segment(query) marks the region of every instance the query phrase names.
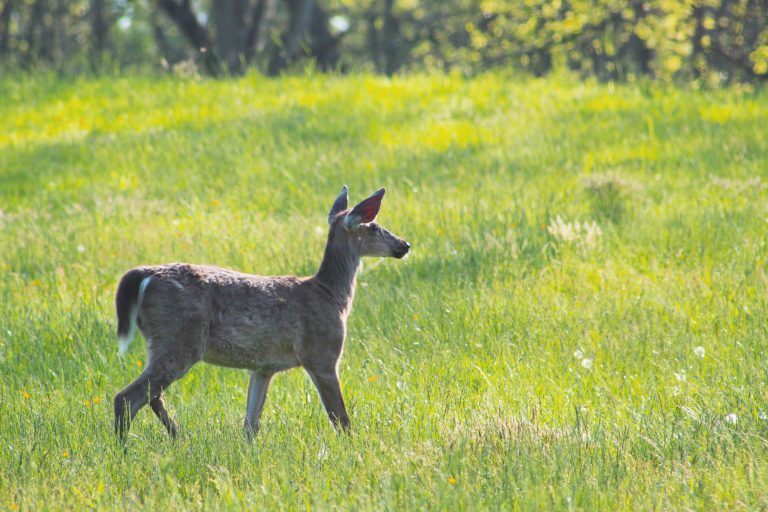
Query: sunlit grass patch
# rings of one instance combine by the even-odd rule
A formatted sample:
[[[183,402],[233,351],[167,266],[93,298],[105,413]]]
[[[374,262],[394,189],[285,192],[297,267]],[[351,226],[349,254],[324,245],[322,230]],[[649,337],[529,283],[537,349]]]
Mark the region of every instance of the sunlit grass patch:
[[[444,152],[451,148],[464,149],[493,143],[494,136],[491,131],[470,121],[456,120],[433,120],[416,127],[388,129],[384,129],[382,133],[378,134],[378,141],[383,145],[390,148],[421,149],[428,151]]]
[[[765,301],[768,138],[764,92],[684,90],[647,84],[619,86],[490,74],[470,79],[453,76],[375,77],[355,74],[226,80],[165,78],[28,79],[5,87],[12,95],[0,108],[0,505],[0,509],[177,509],[202,508],[333,509],[705,509],[760,508],[765,503],[767,410]],[[180,436],[172,442],[149,409],[139,412],[124,451],[112,434],[112,397],[145,369],[147,359],[140,341],[120,360],[115,339],[114,289],[121,274],[135,265],[176,261],[207,263],[259,274],[312,274],[321,260],[330,204],[343,183],[354,201],[386,186],[379,222],[413,244],[407,260],[367,260],[362,269],[340,372],[354,431],[351,438],[333,433],[310,379],[299,370],[278,375],[271,386],[259,436],[252,445],[241,435],[248,379],[246,372],[199,365],[167,390],[168,405],[181,422]]]
[[[763,119],[768,115],[768,108],[763,102],[750,99],[745,99],[741,101],[719,102],[699,107],[699,114],[702,120],[708,122],[718,124],[724,124],[730,121],[741,121]]]

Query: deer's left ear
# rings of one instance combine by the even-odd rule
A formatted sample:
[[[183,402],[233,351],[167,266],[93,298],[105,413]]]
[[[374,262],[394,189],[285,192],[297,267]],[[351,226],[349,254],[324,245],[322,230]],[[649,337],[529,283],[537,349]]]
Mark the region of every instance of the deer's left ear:
[[[346,185],[344,185],[340,193],[336,199],[329,213],[328,218],[329,225],[333,220],[336,215],[340,212],[347,209],[348,201],[347,192],[348,190]]]
[[[381,206],[381,202],[386,190],[382,188],[362,201],[351,210],[347,215],[345,219],[345,228],[352,229],[360,224],[372,222],[376,217]]]

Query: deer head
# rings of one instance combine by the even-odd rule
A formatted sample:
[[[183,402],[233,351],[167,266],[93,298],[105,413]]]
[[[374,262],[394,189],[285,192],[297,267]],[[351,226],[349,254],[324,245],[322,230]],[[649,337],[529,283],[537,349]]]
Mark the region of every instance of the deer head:
[[[382,188],[365,199],[349,211],[348,207],[347,187],[344,186],[329,212],[328,221],[330,225],[329,243],[346,248],[349,252],[357,256],[370,256],[403,258],[410,251],[410,244],[379,225],[375,220],[381,206],[381,202],[386,190]]]

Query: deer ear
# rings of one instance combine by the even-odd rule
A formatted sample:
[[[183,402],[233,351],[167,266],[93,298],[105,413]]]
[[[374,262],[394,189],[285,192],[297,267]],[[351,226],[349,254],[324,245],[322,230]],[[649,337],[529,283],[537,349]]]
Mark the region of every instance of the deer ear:
[[[347,229],[354,229],[358,224],[372,222],[376,217],[381,206],[381,202],[386,190],[382,188],[362,201],[351,210],[347,215],[345,219],[345,225]]]
[[[340,193],[336,199],[329,213],[328,218],[328,223],[331,224],[335,216],[340,212],[347,209],[348,202],[347,193],[348,190],[346,185],[344,185]]]

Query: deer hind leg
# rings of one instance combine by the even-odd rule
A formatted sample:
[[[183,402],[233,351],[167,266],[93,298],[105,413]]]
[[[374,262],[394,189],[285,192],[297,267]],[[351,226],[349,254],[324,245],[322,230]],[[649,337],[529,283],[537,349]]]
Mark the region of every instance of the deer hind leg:
[[[115,425],[115,431],[122,439],[129,428],[132,420],[140,409],[148,402],[159,398],[162,391],[175,380],[170,375],[166,375],[149,366],[137,379],[115,396],[114,401]]]
[[[161,393],[158,397],[150,401],[150,407],[163,424],[171,437],[175,437],[178,431],[178,423],[174,418],[170,416],[165,406],[163,394]]]
[[[115,422],[115,431],[122,439],[130,426],[130,423],[140,409],[148,403],[170,435],[174,436],[178,429],[176,422],[168,413],[161,393],[175,381],[182,377],[199,359],[199,355],[189,352],[157,354],[150,350],[150,355],[146,370],[131,384],[115,396],[114,402]]]

